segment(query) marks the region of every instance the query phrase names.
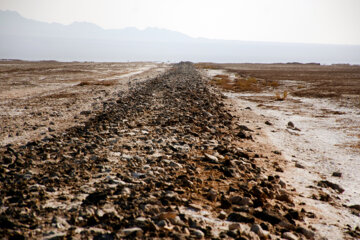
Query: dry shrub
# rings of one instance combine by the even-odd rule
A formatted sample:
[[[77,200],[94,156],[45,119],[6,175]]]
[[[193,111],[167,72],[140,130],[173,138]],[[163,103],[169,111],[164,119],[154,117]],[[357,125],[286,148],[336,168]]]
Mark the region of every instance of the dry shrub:
[[[261,87],[256,78],[252,77],[243,78],[239,77],[235,78],[233,81],[229,79],[229,75],[227,75],[220,74],[213,77],[212,82],[213,84],[218,86],[226,90],[231,90],[237,92],[252,91],[256,91],[256,92],[260,91],[260,87]]]
[[[256,78],[252,77],[249,77],[245,79],[243,78],[236,78],[234,84],[234,90],[238,92],[247,91],[254,91],[258,92],[260,89],[260,87]]]
[[[116,80],[106,80],[102,81],[83,81],[76,85],[79,86],[87,86],[91,85],[96,86],[112,86],[117,84]]]
[[[286,91],[284,91],[283,94],[283,99],[286,99],[287,95],[288,97],[288,92]]]
[[[96,82],[95,86],[96,85],[107,86],[112,86],[117,84],[117,81],[115,80],[103,80],[105,81]]]
[[[232,90],[233,86],[233,84],[227,75],[216,75],[212,80],[213,83],[218,86],[224,89],[228,90]]]
[[[317,98],[337,98],[341,97],[341,93],[329,92],[321,91],[321,89],[311,89],[307,90],[303,90],[297,91],[293,93],[291,93],[295,96],[300,97]]]
[[[298,89],[302,89],[306,87],[303,85],[298,85],[297,87]]]
[[[44,97],[47,98],[57,99],[64,98],[69,98],[76,97],[76,94],[74,93],[55,93],[57,94],[52,94]]]
[[[269,81],[268,84],[268,86],[275,88],[279,86],[279,85],[278,81]]]
[[[218,74],[219,75],[215,75],[214,78],[217,79],[228,79],[228,75]]]
[[[360,151],[360,142],[356,142],[358,143],[351,144],[349,147],[355,150],[356,150]]]
[[[123,71],[121,72],[113,72],[105,74],[104,77],[108,78],[110,77],[119,76],[131,73],[131,71]]]
[[[281,94],[278,92],[276,93],[275,98],[277,101],[282,101],[286,99],[288,95],[288,92],[286,91],[284,91],[281,97]]]
[[[195,64],[195,67],[199,69],[219,69],[221,68],[217,65],[212,63],[199,63]]]
[[[91,82],[87,81],[83,81],[78,84],[76,85],[79,86],[83,86],[92,85]]]

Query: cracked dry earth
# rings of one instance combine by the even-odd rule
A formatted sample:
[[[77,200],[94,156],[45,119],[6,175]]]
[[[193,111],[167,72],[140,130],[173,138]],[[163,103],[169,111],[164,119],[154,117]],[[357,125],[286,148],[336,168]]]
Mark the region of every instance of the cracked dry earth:
[[[303,220],[309,217],[314,217],[312,213],[294,203],[291,193],[279,176],[266,170],[264,163],[269,157],[248,147],[249,142],[253,144],[252,130],[248,128],[224,105],[222,95],[210,87],[190,63],[180,63],[160,76],[137,84],[116,99],[106,102],[98,113],[92,113],[84,125],[72,127],[62,132],[19,146],[8,145],[0,149],[0,236],[5,239],[155,239],[159,238],[178,239],[314,239],[317,235]]]

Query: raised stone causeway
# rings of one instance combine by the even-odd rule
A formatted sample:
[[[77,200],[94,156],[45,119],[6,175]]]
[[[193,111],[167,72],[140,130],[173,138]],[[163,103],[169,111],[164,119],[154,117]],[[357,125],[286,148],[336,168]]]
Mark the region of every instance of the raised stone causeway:
[[[135,85],[127,93],[120,93],[117,100],[103,103],[103,110],[95,113],[85,125],[71,128],[63,133],[18,147],[9,145],[0,148],[0,238],[11,239],[154,239],[158,238],[179,239],[276,239],[280,237],[287,239],[314,238],[314,232],[303,226],[303,220],[308,213],[294,204],[284,184],[278,176],[266,175],[250,152],[241,148],[241,139],[251,140],[251,132],[242,125],[235,124],[236,119],[227,110],[219,93],[212,89],[190,63],[180,63],[161,76]]]

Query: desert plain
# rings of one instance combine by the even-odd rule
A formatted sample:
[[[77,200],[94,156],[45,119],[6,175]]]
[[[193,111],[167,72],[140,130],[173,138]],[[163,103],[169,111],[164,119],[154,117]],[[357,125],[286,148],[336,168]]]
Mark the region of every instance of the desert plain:
[[[56,239],[86,238],[103,239],[141,238],[210,239],[355,239],[360,238],[360,89],[360,66],[305,64],[239,64],[191,63],[169,64],[149,62],[112,63],[35,61],[0,61],[0,194],[0,236],[5,238]]]

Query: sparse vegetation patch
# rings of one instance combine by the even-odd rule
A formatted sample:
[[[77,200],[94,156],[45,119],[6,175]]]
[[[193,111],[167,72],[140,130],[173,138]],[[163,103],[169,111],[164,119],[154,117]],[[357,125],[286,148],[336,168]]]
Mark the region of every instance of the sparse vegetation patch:
[[[275,96],[275,97],[277,101],[282,101],[286,99],[288,95],[288,92],[287,91],[283,91],[282,96],[278,91]]]
[[[87,86],[91,85],[95,86],[93,85],[102,86],[112,86],[117,84],[117,81],[115,80],[106,80],[102,81],[83,81],[76,85],[79,86]]]

